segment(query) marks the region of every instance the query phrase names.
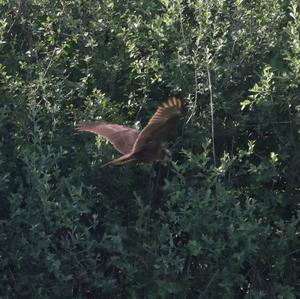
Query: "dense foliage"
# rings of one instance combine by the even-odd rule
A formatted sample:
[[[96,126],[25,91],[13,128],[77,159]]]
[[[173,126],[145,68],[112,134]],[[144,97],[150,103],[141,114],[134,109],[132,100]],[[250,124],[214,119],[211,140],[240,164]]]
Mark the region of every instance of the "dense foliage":
[[[300,5],[298,0],[222,1],[186,0],[133,1],[99,0],[1,0],[0,5],[0,282],[0,298],[274,298],[291,299],[300,298],[299,273],[299,246],[300,148],[299,138],[300,128]],[[158,105],[174,94],[184,100],[184,111],[180,127],[170,136],[168,144],[173,153],[173,162],[158,162],[153,165],[131,165],[101,168],[102,164],[117,155],[111,146],[90,134],[80,134],[73,129],[80,120],[101,118],[130,126],[143,127]]]

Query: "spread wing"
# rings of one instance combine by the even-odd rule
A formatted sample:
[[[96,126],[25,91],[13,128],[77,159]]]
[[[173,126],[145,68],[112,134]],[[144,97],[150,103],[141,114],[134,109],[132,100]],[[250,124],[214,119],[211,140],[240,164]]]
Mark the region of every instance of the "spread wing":
[[[181,112],[181,102],[178,98],[173,97],[159,107],[155,113],[149,121],[146,127],[142,130],[137,139],[134,145],[133,151],[136,152],[144,148],[146,146],[147,148],[160,146],[162,142],[166,139],[170,132],[178,123]]]
[[[103,137],[107,139],[114,147],[118,151],[123,154],[128,154],[132,149],[135,142],[139,135],[139,131],[135,129],[126,127],[120,125],[108,123],[104,121],[100,121],[96,122],[83,122],[76,126],[79,131],[86,131],[94,133]]]

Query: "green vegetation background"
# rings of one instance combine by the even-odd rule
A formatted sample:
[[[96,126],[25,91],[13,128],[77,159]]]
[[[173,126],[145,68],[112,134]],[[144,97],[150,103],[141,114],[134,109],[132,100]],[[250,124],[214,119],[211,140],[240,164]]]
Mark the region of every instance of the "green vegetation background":
[[[106,0],[31,0],[0,0],[0,294],[1,298],[271,298],[299,299],[299,249],[300,133],[300,5],[298,0],[223,1],[185,0],[136,0],[128,1]],[[78,134],[73,125],[81,120],[91,120],[101,117],[109,121],[139,127],[143,126],[159,104],[174,94],[184,99],[184,111],[180,126],[170,137],[168,144],[173,153],[173,162],[150,165],[99,168],[116,154],[111,146],[90,134]]]

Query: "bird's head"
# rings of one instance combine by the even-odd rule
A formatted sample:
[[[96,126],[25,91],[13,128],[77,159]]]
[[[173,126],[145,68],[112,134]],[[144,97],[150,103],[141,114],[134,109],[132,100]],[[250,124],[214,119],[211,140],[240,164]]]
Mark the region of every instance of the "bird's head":
[[[172,159],[172,155],[170,151],[169,150],[164,148],[162,154],[162,160],[170,160]]]

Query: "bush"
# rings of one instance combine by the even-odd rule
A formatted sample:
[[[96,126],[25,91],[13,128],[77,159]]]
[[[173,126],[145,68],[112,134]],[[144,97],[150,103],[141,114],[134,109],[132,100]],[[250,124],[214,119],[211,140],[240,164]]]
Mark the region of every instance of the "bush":
[[[18,1],[0,1],[0,201],[1,244],[0,249],[0,296],[6,298],[299,298],[298,268],[299,192],[300,161],[299,142],[300,17],[298,1],[263,0],[259,1],[126,1]],[[153,166],[145,165],[101,168],[115,153],[111,146],[88,134],[77,134],[73,125],[83,119],[95,119],[100,116],[108,121],[143,127],[160,102],[174,95],[184,98],[184,111],[180,127],[168,138],[173,154],[173,163],[157,162]]]

